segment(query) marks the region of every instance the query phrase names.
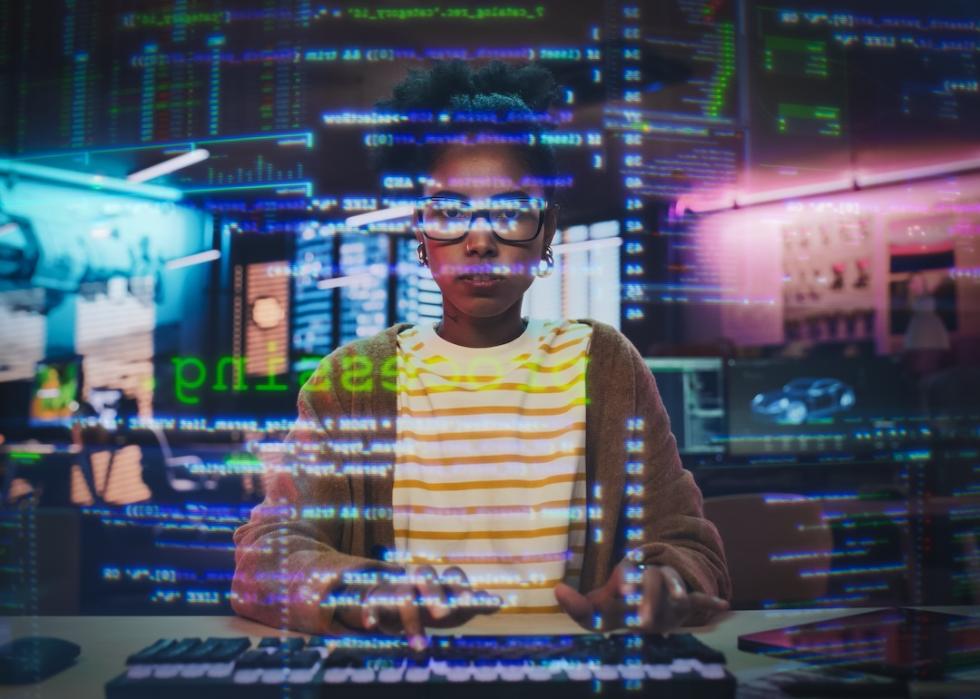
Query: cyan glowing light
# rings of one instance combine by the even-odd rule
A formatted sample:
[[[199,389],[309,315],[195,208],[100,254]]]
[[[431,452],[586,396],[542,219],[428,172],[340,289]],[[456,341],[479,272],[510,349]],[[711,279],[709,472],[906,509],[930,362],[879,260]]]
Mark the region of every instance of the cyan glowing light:
[[[145,182],[190,166],[205,160],[211,155],[208,150],[201,148],[197,148],[128,175],[126,179],[130,182]]]
[[[218,250],[207,250],[171,260],[165,263],[166,269],[171,270],[214,261],[221,257],[221,252]]]
[[[347,218],[345,222],[348,226],[354,227],[366,225],[371,223],[411,217],[414,213],[414,207],[405,205],[407,206],[396,206],[360,214],[355,215]]]
[[[8,160],[0,160],[0,174],[59,183],[84,188],[132,195],[139,197],[169,201],[179,201],[182,197],[181,191],[174,188],[140,183],[99,175]]]

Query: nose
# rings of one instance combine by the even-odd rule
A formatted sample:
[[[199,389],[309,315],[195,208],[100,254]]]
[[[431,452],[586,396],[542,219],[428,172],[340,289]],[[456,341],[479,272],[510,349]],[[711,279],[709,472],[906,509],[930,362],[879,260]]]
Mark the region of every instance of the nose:
[[[474,254],[480,257],[496,254],[497,250],[497,246],[489,220],[489,216],[483,215],[476,215],[466,237],[465,250],[467,254]]]

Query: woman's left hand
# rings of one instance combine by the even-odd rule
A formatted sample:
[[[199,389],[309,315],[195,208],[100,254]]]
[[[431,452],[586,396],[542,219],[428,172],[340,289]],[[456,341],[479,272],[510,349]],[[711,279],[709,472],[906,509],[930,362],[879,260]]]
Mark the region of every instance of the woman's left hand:
[[[623,560],[614,570],[606,584],[584,595],[565,583],[559,583],[554,589],[555,598],[564,611],[585,629],[607,631],[624,627],[648,633],[664,633],[672,631],[681,626],[704,623],[713,616],[728,609],[730,605],[725,600],[699,592],[688,592],[685,584],[679,573],[670,566],[649,565],[641,567],[628,560]],[[627,626],[628,618],[634,615],[638,624]]]

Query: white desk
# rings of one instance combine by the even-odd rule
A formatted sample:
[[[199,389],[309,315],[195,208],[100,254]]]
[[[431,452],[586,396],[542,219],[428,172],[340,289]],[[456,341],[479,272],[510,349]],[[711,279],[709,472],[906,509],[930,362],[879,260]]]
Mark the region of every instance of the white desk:
[[[75,665],[37,685],[0,688],[0,698],[35,699],[103,699],[105,683],[122,673],[126,657],[160,638],[223,636],[240,636],[301,635],[277,630],[233,616],[209,617],[160,616],[148,617],[52,617],[0,617],[0,642],[24,635],[56,636],[80,644],[82,651]],[[743,611],[726,613],[709,626],[689,630],[710,646],[725,653],[730,671],[741,680],[769,668],[773,671],[800,666],[790,661],[774,661],[768,657],[737,651],[737,637],[742,634],[849,614],[865,612],[869,609],[798,611]],[[466,625],[441,633],[502,634],[552,634],[581,632],[580,628],[564,615],[478,616]],[[949,607],[933,609],[980,616],[980,607]]]

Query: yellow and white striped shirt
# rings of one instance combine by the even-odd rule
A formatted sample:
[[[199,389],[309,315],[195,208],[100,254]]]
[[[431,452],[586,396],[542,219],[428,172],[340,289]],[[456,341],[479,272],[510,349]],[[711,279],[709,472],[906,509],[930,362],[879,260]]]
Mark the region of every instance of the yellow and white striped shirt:
[[[440,572],[453,564],[463,569],[473,586],[503,597],[505,612],[559,612],[551,589],[560,579],[577,587],[585,534],[585,464],[586,406],[585,375],[592,328],[583,322],[530,319],[523,334],[507,344],[488,348],[470,348],[451,344],[436,334],[434,324],[418,325],[398,333],[397,441],[393,489],[396,555],[409,571],[428,563]]]

